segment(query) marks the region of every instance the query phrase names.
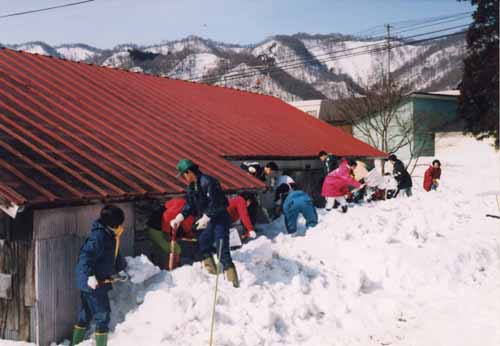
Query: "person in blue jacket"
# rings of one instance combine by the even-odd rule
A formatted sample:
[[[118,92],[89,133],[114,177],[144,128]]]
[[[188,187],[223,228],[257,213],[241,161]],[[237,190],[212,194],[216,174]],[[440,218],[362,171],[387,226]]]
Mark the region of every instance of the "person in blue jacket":
[[[229,204],[227,199],[223,192],[218,180],[201,172],[198,166],[194,164],[191,160],[183,159],[177,164],[178,176],[182,176],[188,186],[185,198],[187,202],[182,211],[171,222],[171,227],[176,230],[184,219],[190,215],[195,216],[195,229],[201,232],[198,238],[199,250],[203,258],[203,263],[208,272],[212,274],[217,274],[217,269],[213,256],[214,249],[213,245],[215,240],[216,251],[220,256],[219,260],[223,267],[227,279],[232,283],[234,287],[239,287],[239,282],[236,270],[231,257],[229,239],[231,220],[230,216],[227,210]]]
[[[119,238],[123,232],[124,214],[123,210],[113,205],[107,205],[100,211],[100,217],[92,223],[91,234],[81,247],[76,270],[76,279],[77,287],[80,291],[81,301],[81,308],[78,319],[78,323],[74,326],[72,346],[82,342],[90,323],[94,318],[96,325],[96,331],[95,336],[96,346],[106,346],[108,329],[111,311],[108,293],[112,288],[112,282],[119,280],[124,282],[128,277],[125,271],[126,263],[119,253]]]
[[[296,233],[297,229],[297,221],[300,214],[302,214],[306,221],[306,228],[315,227],[318,223],[318,216],[311,197],[306,192],[299,190],[293,190],[294,185],[290,186],[289,184],[282,184],[277,188],[277,193],[280,197],[282,205],[282,210],[284,215],[287,232],[291,234]]]

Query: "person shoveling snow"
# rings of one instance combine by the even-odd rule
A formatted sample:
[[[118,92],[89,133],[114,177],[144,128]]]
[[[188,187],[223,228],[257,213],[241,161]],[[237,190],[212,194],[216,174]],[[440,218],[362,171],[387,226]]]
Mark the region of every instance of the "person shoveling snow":
[[[96,331],[95,336],[96,346],[106,346],[108,329],[110,320],[111,311],[108,293],[112,288],[112,282],[119,280],[127,280],[128,276],[125,271],[126,263],[119,253],[119,238],[123,232],[124,212],[118,207],[111,205],[107,205],[101,211],[99,219],[93,223],[90,237],[86,241],[80,251],[79,260],[76,268],[77,286],[81,293],[81,307],[77,324],[74,326],[72,345],[76,345],[82,342],[90,323],[94,318],[96,325]]]

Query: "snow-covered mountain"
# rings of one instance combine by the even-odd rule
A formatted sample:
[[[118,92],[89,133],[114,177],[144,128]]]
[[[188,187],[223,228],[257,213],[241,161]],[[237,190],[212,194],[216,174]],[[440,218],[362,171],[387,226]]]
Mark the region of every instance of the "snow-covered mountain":
[[[363,86],[370,82],[377,72],[387,68],[387,54],[385,41],[333,34],[327,35],[296,34],[271,37],[258,44],[247,46],[222,43],[194,36],[175,41],[166,41],[152,46],[140,46],[133,44],[125,44],[104,50],[81,44],[68,44],[53,47],[43,42],[31,42],[9,46],[14,49],[80,61],[182,79],[194,80],[270,94],[288,101],[293,100],[342,97],[350,90],[361,92]],[[431,90],[455,88],[461,79],[462,60],[465,53],[464,37],[456,36],[436,41],[415,44],[393,41],[391,52],[391,78],[412,82],[415,90]]]

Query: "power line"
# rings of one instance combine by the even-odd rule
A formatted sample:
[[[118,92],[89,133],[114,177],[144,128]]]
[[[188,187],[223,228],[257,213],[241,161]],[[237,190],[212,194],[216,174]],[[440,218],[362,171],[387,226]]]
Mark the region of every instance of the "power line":
[[[387,46],[380,46],[380,47],[369,49],[363,51],[350,53],[346,54],[318,60],[318,61],[323,63],[325,62],[337,60],[345,58],[358,56],[371,53],[380,52],[387,50]],[[454,33],[441,35],[422,39],[405,42],[395,45],[391,46],[391,49],[402,47],[404,46],[417,44],[440,39],[464,34],[467,31],[460,31]],[[262,74],[261,70],[256,71],[250,71],[232,75],[227,76],[223,76],[219,77],[219,79],[222,77],[224,81],[228,81],[252,77]],[[297,62],[299,63],[291,64],[288,66],[277,66],[267,69],[267,73],[281,72],[281,73],[294,69],[301,67],[305,62]],[[212,79],[208,81],[217,81]]]
[[[52,10],[57,9],[74,6],[92,2],[96,1],[94,0],[85,0],[83,1],[75,2],[61,5],[44,8],[34,10],[30,10],[21,12],[17,12],[4,15],[0,15],[0,19],[11,17],[18,16],[35,13],[40,12],[48,11]]]
[[[393,37],[401,33],[405,32],[421,30],[430,27],[444,24],[462,19],[465,15],[469,15],[473,12],[461,12],[456,14],[444,16],[425,18],[418,21],[413,20],[414,24],[401,27],[402,30],[392,32]],[[336,51],[320,54],[311,54],[311,51],[319,49],[325,49],[321,46],[331,41],[340,44],[348,41],[348,39],[340,40],[330,39],[328,40],[324,40],[319,44],[302,48],[298,50],[298,53],[304,53],[312,55],[312,58],[298,58],[294,55],[291,54],[283,56],[284,60],[280,61],[279,64],[285,64],[291,62],[307,59],[313,61],[316,59],[339,52],[340,51]],[[206,75],[202,73],[197,75],[191,76],[189,80],[197,81],[202,79],[206,80],[207,78],[211,81],[212,76],[223,76],[230,70],[227,69],[222,73],[210,75]],[[422,35],[435,33],[468,26],[470,24],[466,24],[455,27],[442,29],[418,35],[407,37],[410,38],[417,37]],[[349,49],[347,50],[355,50],[372,46],[373,43]],[[385,34],[377,37],[371,37],[372,40],[386,40]],[[253,66],[257,68],[264,68],[270,66]],[[404,23],[408,21],[402,21],[394,23]],[[289,57],[295,57],[292,59],[285,59]],[[389,24],[393,28],[393,24]]]
[[[258,71],[251,71],[255,73],[252,76],[256,73],[262,73],[262,68],[268,72],[279,68],[282,69],[287,69],[291,66],[302,66],[306,63],[311,62],[317,62],[332,61],[329,59],[334,54],[352,52],[348,54],[356,54],[361,52],[354,52],[363,48],[367,52],[373,52],[367,50],[374,49],[378,49],[382,47],[388,48],[385,42],[379,42],[352,48],[339,50],[338,50],[308,58],[298,58],[286,61],[283,61],[271,67],[267,66],[258,66],[254,67]],[[227,75],[227,73],[204,76],[194,79],[190,79],[195,81],[204,80],[210,82],[214,82],[223,77],[225,81],[231,80],[235,76],[244,75],[252,72],[241,72]],[[442,32],[460,28],[463,28],[469,25],[461,25],[443,29],[422,33],[403,38],[399,38],[399,41],[411,39],[418,37],[426,36]],[[405,45],[420,43],[422,41],[412,41]],[[397,45],[391,47],[396,48],[402,46],[401,44]]]

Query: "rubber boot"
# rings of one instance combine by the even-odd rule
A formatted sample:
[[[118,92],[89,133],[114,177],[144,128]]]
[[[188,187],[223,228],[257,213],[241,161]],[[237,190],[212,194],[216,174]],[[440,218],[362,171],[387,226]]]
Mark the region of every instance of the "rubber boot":
[[[206,256],[204,260],[203,259],[203,264],[204,268],[209,272],[207,273],[214,274],[214,276],[217,272],[217,268],[214,260],[212,256],[210,254],[207,258]]]
[[[109,334],[105,333],[96,332],[95,335],[96,346],[107,346],[107,341],[108,335]]]
[[[234,265],[230,265],[225,271],[225,275],[227,280],[231,282],[233,285],[233,287],[238,288],[239,286],[239,281],[236,269]]]
[[[86,329],[87,328],[76,325],[75,325],[73,329],[72,343],[70,344],[73,346],[80,344],[84,339],[86,333]]]

